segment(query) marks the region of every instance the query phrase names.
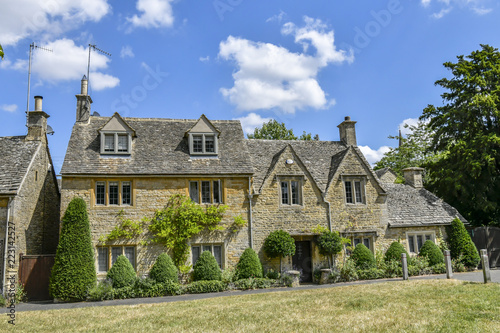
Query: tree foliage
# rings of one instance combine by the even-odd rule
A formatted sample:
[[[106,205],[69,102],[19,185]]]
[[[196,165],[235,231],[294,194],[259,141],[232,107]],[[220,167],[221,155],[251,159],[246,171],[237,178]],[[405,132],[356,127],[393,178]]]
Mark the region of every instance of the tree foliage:
[[[420,121],[415,125],[404,124],[404,127],[410,130],[409,134],[406,137],[402,136],[389,136],[390,139],[397,139],[401,144],[395,148],[390,148],[390,150],[384,154],[383,158],[375,164],[374,170],[381,169],[387,167],[391,168],[398,176],[397,182],[403,182],[404,179],[402,170],[409,167],[419,167],[436,158],[436,152],[428,150],[433,139],[433,133],[424,121]]]
[[[88,289],[96,285],[96,273],[94,259],[94,253],[92,245],[89,223],[85,201],[80,198],[74,198],[69,204],[63,217],[62,222],[62,226],[59,243],[57,249],[54,265],[52,269],[49,288],[51,295],[55,298],[67,301],[70,300],[84,300]]]
[[[169,281],[173,282],[178,283],[178,271],[169,255],[167,253],[163,253],[159,255],[149,273],[149,277],[157,282],[162,283]]]
[[[447,227],[447,241],[449,245],[450,249],[450,254],[452,259],[460,259],[463,264],[469,269],[474,268],[479,264],[480,258],[476,247],[461,220],[455,218],[452,222],[450,226]]]
[[[153,234],[152,241],[162,244],[172,251],[174,264],[178,267],[184,265],[189,252],[188,239],[204,230],[212,231],[217,230],[224,230],[219,224],[227,207],[223,205],[221,206],[216,205],[203,207],[195,203],[187,197],[183,195],[174,195],[168,200],[167,205],[163,209],[156,211],[148,230]]]
[[[293,238],[285,231],[281,230],[277,230],[270,233],[264,242],[264,251],[268,257],[273,258],[280,257],[280,272],[282,267],[281,261],[282,257],[291,256],[295,255],[295,242]]]
[[[128,259],[124,255],[120,255],[116,260],[107,274],[106,278],[112,281],[113,288],[120,288],[134,285],[137,276],[135,271],[132,265]]]
[[[0,44],[0,56],[2,59],[3,61],[4,57],[4,52],[2,47]]]
[[[266,123],[263,124],[261,128],[255,128],[254,133],[252,134],[248,134],[248,139],[257,139],[280,140],[319,140],[319,136],[316,134],[313,138],[311,134],[304,131],[300,138],[295,136],[292,129],[287,129],[284,123],[280,123],[273,118]]]
[[[426,164],[430,177],[428,184],[430,189],[460,211],[471,223],[477,225],[500,224],[500,55],[499,50],[488,45],[481,45],[481,49],[473,52],[467,56],[459,55],[457,63],[447,62],[443,66],[450,70],[453,76],[451,79],[445,78],[438,80],[435,84],[447,90],[442,95],[445,105],[437,107],[430,105],[424,109],[421,120],[429,120],[429,127],[435,134],[428,150],[443,152],[440,158]]]
[[[331,268],[330,257],[336,255],[342,251],[344,243],[342,239],[337,231],[333,231],[325,230],[318,236],[317,243],[318,248],[321,255],[327,256]]]

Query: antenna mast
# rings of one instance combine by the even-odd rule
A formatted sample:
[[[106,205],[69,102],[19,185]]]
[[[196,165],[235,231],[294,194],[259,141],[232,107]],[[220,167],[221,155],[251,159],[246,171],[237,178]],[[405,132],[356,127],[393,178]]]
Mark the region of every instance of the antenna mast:
[[[88,62],[87,75],[88,86],[90,86],[90,66],[91,50],[97,51],[103,54],[107,55],[111,57],[111,54],[99,48],[94,44],[88,44],[89,48]],[[88,98],[89,94],[87,91],[87,106],[88,104]]]
[[[44,50],[49,52],[53,52],[53,50],[35,45],[34,41],[30,44],[29,55],[29,61],[28,80],[28,87],[27,98],[26,117],[26,126],[28,126],[28,114],[29,110],[30,92],[30,84],[31,72],[32,54],[34,49],[39,49]]]

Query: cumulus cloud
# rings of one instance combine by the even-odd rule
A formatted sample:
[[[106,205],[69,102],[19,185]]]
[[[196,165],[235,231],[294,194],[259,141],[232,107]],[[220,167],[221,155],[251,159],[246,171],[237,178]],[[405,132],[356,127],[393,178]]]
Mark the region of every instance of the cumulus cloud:
[[[167,27],[171,27],[174,21],[174,17],[172,8],[171,4],[174,0],[138,0],[136,4],[136,8],[140,13],[140,15],[136,15],[127,18],[127,21],[131,23],[133,27],[156,28]]]
[[[263,123],[268,122],[272,119],[270,118],[264,118],[259,115],[255,113],[251,113],[247,115],[248,116],[238,118],[234,118],[234,120],[240,120],[243,130],[245,134],[253,134],[256,127],[262,127]]]
[[[371,165],[373,165],[381,159],[384,155],[386,152],[390,151],[390,147],[386,146],[381,146],[378,150],[374,150],[368,146],[359,146],[358,148],[360,149],[367,160]]]
[[[399,128],[401,131],[402,136],[406,136],[412,132],[410,128],[409,127],[405,127],[405,125],[412,126],[417,126],[420,121],[418,118],[408,118],[404,120],[399,124]],[[425,120],[424,123],[428,123],[429,121],[430,120]]]
[[[2,104],[4,105],[0,105],[0,110],[8,112],[13,113],[17,111],[18,107],[16,104]]]
[[[126,58],[128,57],[133,58],[135,56],[133,52],[132,47],[128,45],[124,46],[123,46],[120,52],[120,57],[122,58]]]
[[[42,45],[44,47],[53,50],[53,52],[37,51],[32,60],[32,73],[37,75],[38,79],[44,82],[48,82],[53,84],[73,80],[80,80],[83,75],[87,73],[88,51],[88,47],[75,45],[74,41],[69,39],[61,39]],[[113,88],[119,84],[119,79],[108,74],[101,73],[103,70],[107,69],[110,58],[97,52],[92,52],[91,59],[90,88],[97,90],[101,90],[107,88]],[[26,70],[27,60],[19,59],[9,65],[9,69]]]
[[[320,109],[330,105],[325,93],[320,86],[317,80],[317,75],[320,70],[332,63],[353,62],[353,55],[337,49],[334,43],[334,31],[326,31],[327,26],[320,21],[305,16],[305,24],[302,28],[290,23],[284,24],[281,33],[286,36],[290,35],[294,37],[296,43],[302,46],[303,51],[299,53],[294,53],[283,47],[268,43],[251,41],[243,38],[230,36],[219,44],[219,58],[232,62],[237,66],[237,71],[233,73],[234,83],[233,88],[220,88],[222,95],[239,110],[248,111],[277,108],[287,113],[293,113],[297,110],[309,107]],[[312,48],[316,49],[313,55],[309,53]]]
[[[15,45],[21,40],[28,37],[46,40],[59,36],[66,31],[74,29],[89,21],[97,22],[103,17],[110,12],[111,8],[106,0],[88,0],[84,1],[64,0],[17,0],[15,1],[3,1],[0,13],[0,21],[2,25],[0,32],[0,40],[3,46],[11,45]]]

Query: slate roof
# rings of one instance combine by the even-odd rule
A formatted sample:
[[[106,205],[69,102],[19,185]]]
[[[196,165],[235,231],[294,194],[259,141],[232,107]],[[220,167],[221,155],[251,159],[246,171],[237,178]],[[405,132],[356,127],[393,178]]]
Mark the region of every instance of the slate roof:
[[[340,154],[348,148],[344,143],[336,141],[315,141],[293,140],[274,140],[248,139],[246,142],[254,169],[254,189],[259,193],[269,171],[274,164],[273,161],[278,158],[282,152],[289,144],[300,159],[322,192],[325,192],[328,184],[331,167],[338,167],[341,162],[336,160],[340,155],[342,159],[345,154]]]
[[[383,184],[387,192],[387,204],[389,223],[389,227],[408,227],[421,226],[444,225],[450,224],[456,216],[466,223],[466,221],[457,210],[424,188],[416,189],[409,185],[399,184]]]
[[[388,172],[390,172],[395,175],[395,173],[388,167],[384,167],[384,168],[376,170],[375,169],[375,174],[376,174],[378,178],[380,178]]]
[[[41,142],[37,141],[25,141],[25,136],[14,136],[10,137],[0,137],[0,194],[16,194],[26,173],[36,151]]]
[[[132,174],[153,175],[181,175],[186,174],[209,175],[234,174],[252,174],[253,170],[248,154],[242,129],[239,121],[212,121],[213,125],[222,132],[219,137],[219,153],[218,158],[189,157],[188,139],[184,135],[199,120],[183,120],[152,118],[123,118],[132,129],[136,130],[136,136],[133,140],[131,154],[126,156],[116,156],[100,157],[100,137],[98,131],[111,117],[97,117],[91,116],[88,123],[75,123],[72,132],[65,158],[61,171],[62,175],[77,174],[128,175]]]

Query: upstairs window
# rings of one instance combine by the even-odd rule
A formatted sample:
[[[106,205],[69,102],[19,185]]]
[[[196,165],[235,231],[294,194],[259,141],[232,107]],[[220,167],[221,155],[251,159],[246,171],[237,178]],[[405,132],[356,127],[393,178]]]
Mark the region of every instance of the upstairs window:
[[[117,205],[128,206],[132,205],[132,181],[96,181],[95,186],[95,205],[100,206],[113,205]]]
[[[191,200],[197,203],[208,204],[218,204],[222,203],[222,191],[221,180],[196,180],[189,182],[189,193]]]
[[[281,197],[281,205],[302,205],[302,184],[300,180],[296,179],[281,179],[280,181],[281,187],[280,185]]]
[[[101,154],[130,154],[131,135],[126,133],[122,134],[123,133],[101,133]]]
[[[217,155],[218,151],[218,147],[217,136],[214,134],[196,134],[192,133],[194,134],[189,134],[189,146],[191,155]]]
[[[344,184],[345,194],[346,203],[351,204],[365,204],[364,182],[363,179],[348,179],[344,180]]]

